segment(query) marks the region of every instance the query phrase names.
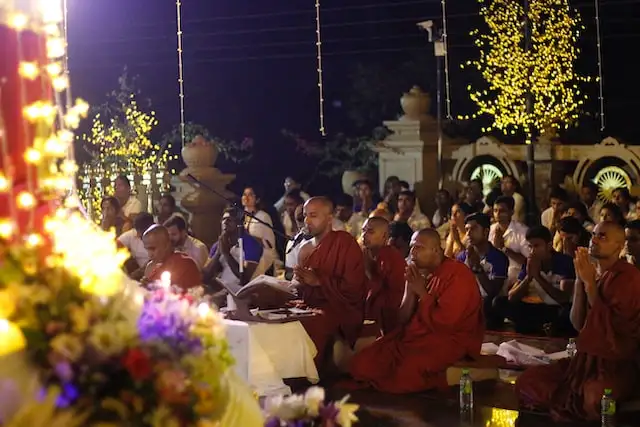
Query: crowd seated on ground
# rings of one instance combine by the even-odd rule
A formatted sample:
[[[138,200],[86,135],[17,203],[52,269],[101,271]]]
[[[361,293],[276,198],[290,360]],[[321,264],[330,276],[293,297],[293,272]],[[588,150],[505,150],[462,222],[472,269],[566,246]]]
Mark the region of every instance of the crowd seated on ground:
[[[365,179],[355,182],[353,194],[333,198],[309,196],[293,178],[285,179],[285,193],[275,207],[265,203],[256,187],[247,185],[241,197],[243,210],[228,208],[223,214],[221,235],[208,251],[205,244],[189,234],[189,222],[178,212],[174,198],[165,196],[155,219],[150,213],[138,212],[121,176],[117,198],[105,198],[103,228],[115,228],[119,244],[129,249],[132,257],[125,268],[131,277],[144,283],[157,277],[158,267],[174,269],[183,289],[202,285],[230,315],[262,304],[255,294],[246,300],[235,295],[251,280],[265,273],[289,280],[296,287],[300,300],[296,304],[315,310],[316,315],[300,321],[319,351],[315,361],[322,375],[331,371],[331,347],[338,340],[357,350],[349,369],[353,379],[349,387],[367,387],[397,393],[419,391],[446,385],[445,370],[461,361],[478,359],[485,329],[545,337],[578,337],[578,352],[582,364],[598,363],[608,376],[602,380],[592,370],[569,373],[582,382],[597,381],[594,389],[608,382],[618,385],[617,396],[628,397],[627,383],[621,382],[620,371],[606,364],[612,358],[626,361],[638,346],[637,315],[630,314],[638,300],[638,291],[628,284],[640,281],[640,220],[636,219],[636,208],[627,189],[614,190],[611,202],[602,204],[597,198],[598,188],[588,182],[576,196],[554,187],[536,225],[524,223],[527,201],[515,177],[507,176],[485,197],[482,182],[473,180],[459,195],[440,189],[435,196],[435,212],[423,215],[414,192],[395,176],[388,179],[384,194],[377,196],[373,183]],[[553,386],[585,407],[580,411],[543,399],[531,374],[526,375],[518,389],[525,405],[549,408],[558,417],[593,418],[593,395],[576,395],[566,378]],[[356,342],[369,335],[376,342],[359,349]],[[585,336],[605,340],[608,346],[587,343]],[[588,249],[598,264],[598,275],[586,254]],[[544,372],[548,388],[552,376],[560,373]],[[622,331],[631,338],[617,341]],[[621,276],[631,282],[617,286]],[[628,375],[638,378],[636,369]]]

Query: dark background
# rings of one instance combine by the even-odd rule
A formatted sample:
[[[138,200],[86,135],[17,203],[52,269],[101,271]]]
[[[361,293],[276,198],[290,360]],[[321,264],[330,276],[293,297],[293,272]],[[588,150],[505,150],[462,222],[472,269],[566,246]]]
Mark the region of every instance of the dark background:
[[[234,189],[259,180],[269,199],[281,195],[283,178],[290,173],[304,182],[310,178],[314,162],[295,152],[294,144],[280,134],[284,128],[319,142],[315,33],[315,9],[313,1],[274,0],[188,0],[183,3],[184,61],[187,120],[203,124],[217,137],[239,141],[248,136],[255,140],[254,158],[241,166],[223,162],[218,165],[222,170],[239,174]],[[399,112],[399,97],[415,83],[434,93],[435,89],[435,65],[433,49],[415,23],[429,19],[441,21],[441,0],[321,0],[326,126],[329,137],[339,132],[365,136],[384,119],[394,119]],[[69,50],[73,92],[93,104],[102,103],[107,92],[114,89],[125,64],[138,79],[143,96],[150,98],[160,121],[158,136],[179,123],[176,34],[176,4],[169,0],[69,0]],[[604,0],[599,3],[602,28],[606,131],[599,131],[597,85],[586,88],[592,96],[579,129],[563,137],[563,142],[592,143],[610,135],[632,144],[640,140],[640,133],[634,123],[640,92],[635,82],[640,0]],[[478,77],[459,70],[459,64],[477,55],[468,31],[482,25],[477,1],[457,0],[447,2],[449,49],[453,115],[468,114],[475,110],[467,97],[466,85]],[[580,72],[597,77],[595,22],[595,2],[582,0],[571,3],[580,13],[587,31],[580,41],[583,52],[579,62]],[[457,129],[471,139],[480,137],[478,122]],[[315,181],[312,190],[327,192],[337,190],[336,185]]]

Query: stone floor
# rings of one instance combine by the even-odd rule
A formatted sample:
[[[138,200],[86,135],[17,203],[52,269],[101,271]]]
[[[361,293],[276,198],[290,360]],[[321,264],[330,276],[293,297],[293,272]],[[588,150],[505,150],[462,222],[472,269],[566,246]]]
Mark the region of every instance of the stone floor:
[[[344,391],[329,384],[324,385],[332,400],[338,400],[348,393],[352,402],[360,404],[359,421],[356,427],[509,427],[548,427],[552,425],[560,425],[572,427],[596,426],[600,423],[574,423],[556,424],[546,415],[519,411],[513,388],[514,380],[519,371],[501,370],[500,380],[480,382],[474,384],[474,399],[475,409],[471,419],[467,418],[461,419],[458,402],[458,390],[454,387],[445,392],[430,392],[411,395],[391,395],[368,390]],[[541,337],[525,337],[510,333],[488,333],[483,341],[498,344],[515,338],[520,342],[543,349],[548,353],[564,350],[567,340]],[[621,413],[616,427],[640,427],[640,412]]]

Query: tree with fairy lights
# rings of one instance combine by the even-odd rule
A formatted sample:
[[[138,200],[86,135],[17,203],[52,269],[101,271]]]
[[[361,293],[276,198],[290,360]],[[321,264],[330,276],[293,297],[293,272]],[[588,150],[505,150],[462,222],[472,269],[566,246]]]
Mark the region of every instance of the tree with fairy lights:
[[[527,10],[521,1],[509,0],[479,0],[481,7],[480,13],[488,27],[488,31],[485,35],[476,30],[471,33],[481,53],[477,60],[467,62],[463,67],[475,68],[480,72],[488,87],[480,89],[469,86],[470,98],[477,104],[478,110],[472,117],[488,114],[493,120],[492,127],[508,134],[525,133],[528,143],[534,134],[553,132],[559,129],[565,129],[576,122],[586,97],[579,87],[580,83],[591,80],[578,74],[574,68],[579,51],[576,45],[582,29],[578,13],[569,6],[568,0],[529,0]],[[526,33],[527,26],[529,30],[529,40]]]
[[[90,207],[95,219],[100,219],[101,204],[102,195],[111,193],[111,185],[102,186],[101,179],[110,179],[121,173],[131,177],[149,175],[153,172],[163,172],[172,156],[168,151],[172,146],[156,144],[152,140],[151,133],[158,124],[154,111],[146,111],[151,105],[142,106],[138,100],[140,91],[136,88],[135,78],[130,78],[126,69],[118,81],[119,87],[108,94],[106,102],[95,109],[90,131],[81,135],[80,140],[84,149],[88,152],[91,158],[83,167],[81,179],[86,190],[83,195],[85,206]],[[89,185],[92,177],[96,180],[96,185]]]

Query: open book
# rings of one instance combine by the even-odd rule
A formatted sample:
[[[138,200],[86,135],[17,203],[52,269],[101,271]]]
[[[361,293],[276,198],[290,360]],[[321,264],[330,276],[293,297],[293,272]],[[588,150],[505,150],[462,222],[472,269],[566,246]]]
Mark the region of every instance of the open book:
[[[501,343],[498,347],[497,355],[504,357],[509,363],[526,366],[529,365],[544,365],[549,364],[553,361],[569,357],[566,351],[562,351],[548,354],[538,348],[521,343],[515,340],[505,342]]]
[[[260,292],[260,288],[268,288],[271,290],[275,290],[295,297],[297,293],[295,286],[289,281],[278,279],[274,277],[265,275],[259,275],[244,286],[231,293],[237,298],[245,298],[255,293]]]

